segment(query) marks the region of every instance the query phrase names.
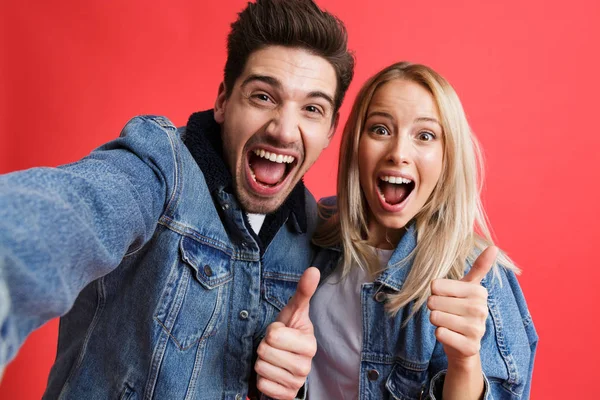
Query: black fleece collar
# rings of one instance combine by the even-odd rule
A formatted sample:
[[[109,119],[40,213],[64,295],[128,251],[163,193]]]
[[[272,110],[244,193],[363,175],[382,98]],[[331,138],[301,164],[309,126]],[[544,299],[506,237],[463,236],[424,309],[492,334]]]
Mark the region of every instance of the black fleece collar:
[[[190,116],[183,139],[190,152],[202,171],[211,194],[220,189],[233,194],[233,179],[223,157],[223,145],[221,137],[221,127],[214,119],[213,109],[195,113]],[[287,199],[278,210],[266,216],[259,235],[262,247],[266,248],[281,226],[288,218],[293,229],[300,233],[306,233],[307,227],[307,220],[305,202],[305,186],[301,180],[294,188]]]

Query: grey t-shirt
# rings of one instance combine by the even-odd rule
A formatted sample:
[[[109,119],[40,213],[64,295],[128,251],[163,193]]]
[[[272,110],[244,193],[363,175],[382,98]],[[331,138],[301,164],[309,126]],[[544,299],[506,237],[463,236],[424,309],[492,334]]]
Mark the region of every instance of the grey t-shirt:
[[[332,399],[358,399],[358,388],[362,342],[362,310],[360,293],[363,284],[371,282],[367,273],[354,264],[347,276],[342,279],[342,267],[338,267],[321,285],[311,300],[310,314],[311,320],[314,326],[318,349],[312,363],[312,367],[308,380],[308,396],[309,400]],[[385,268],[394,250],[385,250],[377,249],[381,268]]]

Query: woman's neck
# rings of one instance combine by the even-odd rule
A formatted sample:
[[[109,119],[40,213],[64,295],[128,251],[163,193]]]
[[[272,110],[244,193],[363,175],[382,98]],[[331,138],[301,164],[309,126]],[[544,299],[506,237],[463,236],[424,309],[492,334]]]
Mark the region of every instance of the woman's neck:
[[[367,242],[370,246],[380,249],[385,249],[390,250],[395,248],[399,242],[406,231],[405,227],[398,229],[370,229],[368,233],[368,237]]]

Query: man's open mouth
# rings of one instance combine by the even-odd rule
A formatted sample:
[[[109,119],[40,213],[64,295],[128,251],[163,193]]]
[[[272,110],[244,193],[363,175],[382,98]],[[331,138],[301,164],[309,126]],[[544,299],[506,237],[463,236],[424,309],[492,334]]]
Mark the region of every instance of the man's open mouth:
[[[403,202],[411,193],[415,186],[415,182],[409,179],[396,176],[386,176],[388,175],[378,177],[377,187],[381,197],[386,204],[393,205],[397,205]]]
[[[262,149],[254,149],[248,153],[247,157],[250,174],[254,182],[267,188],[274,188],[285,181],[291,171],[297,163],[296,157],[289,155],[272,152]]]

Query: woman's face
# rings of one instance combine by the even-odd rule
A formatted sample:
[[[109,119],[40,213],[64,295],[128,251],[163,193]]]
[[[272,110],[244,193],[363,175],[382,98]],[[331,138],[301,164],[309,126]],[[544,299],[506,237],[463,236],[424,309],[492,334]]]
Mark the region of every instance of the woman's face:
[[[359,143],[358,158],[360,183],[369,207],[368,217],[369,243],[377,247],[390,248],[396,245],[401,235],[401,230],[422,208],[435,188],[442,170],[444,138],[437,107],[433,98],[429,91],[419,84],[407,80],[397,79],[384,84],[377,89],[368,108],[366,119]]]

